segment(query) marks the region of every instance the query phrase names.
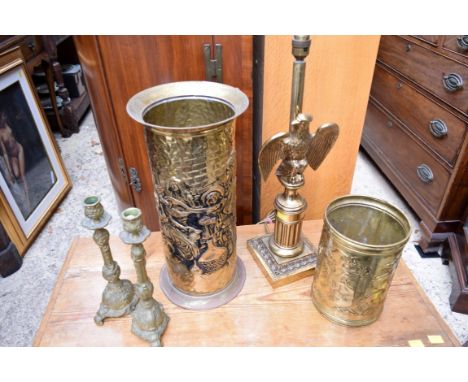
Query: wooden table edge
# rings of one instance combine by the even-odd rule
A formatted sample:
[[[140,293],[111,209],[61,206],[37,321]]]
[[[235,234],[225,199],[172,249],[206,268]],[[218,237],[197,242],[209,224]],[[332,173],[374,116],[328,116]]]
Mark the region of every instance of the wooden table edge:
[[[427,295],[421,286],[411,270],[403,259],[401,259],[401,263],[405,266],[408,272],[409,276],[413,282],[417,291],[426,304],[428,308],[436,319],[452,342],[455,347],[460,347],[462,344],[455,335],[450,327],[445,320],[444,320],[439,312]]]
[[[39,347],[46,328],[49,322],[49,318],[51,315],[57,299],[59,293],[60,293],[64,278],[65,273],[72,258],[72,255],[78,243],[82,238],[79,236],[73,239],[55,283],[53,289],[52,293],[38,329],[37,330],[33,342],[32,347]]]

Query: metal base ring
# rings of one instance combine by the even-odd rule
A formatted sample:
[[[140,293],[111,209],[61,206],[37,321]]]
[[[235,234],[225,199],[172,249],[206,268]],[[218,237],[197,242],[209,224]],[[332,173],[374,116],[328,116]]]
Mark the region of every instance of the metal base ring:
[[[232,280],[225,288],[218,292],[211,294],[198,296],[185,293],[174,286],[168,274],[167,265],[162,268],[160,275],[160,287],[168,299],[174,304],[186,309],[193,310],[209,310],[226,304],[236,297],[242,289],[245,281],[246,275],[245,267],[241,259],[237,257],[235,274]]]

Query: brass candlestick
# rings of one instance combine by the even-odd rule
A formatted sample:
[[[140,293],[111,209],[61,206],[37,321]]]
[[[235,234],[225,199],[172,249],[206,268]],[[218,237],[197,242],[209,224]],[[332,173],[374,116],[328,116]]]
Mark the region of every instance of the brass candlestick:
[[[247,242],[249,249],[264,268],[267,274],[273,282],[292,280],[315,266],[316,260],[316,251],[313,247],[301,234],[302,224],[307,206],[307,201],[297,192],[304,184],[304,178],[303,173],[309,164],[315,171],[321,164],[337,139],[339,130],[336,124],[327,123],[319,127],[314,135],[309,132],[309,126],[312,119],[310,115],[302,113],[303,96],[305,73],[305,59],[308,55],[311,42],[309,36],[294,36],[292,43],[292,53],[295,58],[293,69],[289,132],[281,132],[276,134],[264,143],[259,154],[259,166],[262,177],[265,182],[278,160],[282,160],[276,171],[276,175],[284,188],[284,192],[277,195],[274,203],[275,211],[275,228],[274,233],[252,239]]]
[[[124,231],[121,232],[120,237],[124,243],[131,245],[131,254],[134,264],[137,276],[136,293],[140,299],[135,309],[132,313],[132,332],[139,337],[149,342],[153,346],[161,346],[161,336],[167,326],[169,319],[163,309],[163,306],[153,298],[153,294],[154,288],[147,274],[146,267],[146,252],[142,244],[150,234],[150,231],[143,225],[141,217],[141,211],[137,208],[128,208],[122,212],[123,227]]]
[[[102,269],[102,275],[108,282],[102,294],[102,298],[100,306],[94,318],[96,325],[103,325],[104,318],[113,317],[119,317],[130,313],[138,302],[138,298],[134,292],[133,284],[129,280],[125,280],[120,279],[120,267],[113,259],[109,243],[109,231],[105,229],[112,217],[103,209],[103,207],[100,202],[100,198],[96,196],[90,196],[84,199],[84,210],[85,218],[82,222],[83,227],[94,231],[93,238],[100,250],[104,261],[104,265]]]

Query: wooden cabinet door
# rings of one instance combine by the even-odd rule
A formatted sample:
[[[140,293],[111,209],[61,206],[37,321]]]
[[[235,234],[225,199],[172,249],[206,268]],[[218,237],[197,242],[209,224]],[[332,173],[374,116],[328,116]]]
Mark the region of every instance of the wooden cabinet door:
[[[113,184],[120,208],[133,205],[144,211],[145,224],[152,230],[159,230],[159,224],[155,203],[151,172],[146,152],[143,127],[131,119],[126,112],[126,105],[130,97],[143,89],[168,82],[192,80],[205,80],[204,44],[223,43],[223,69],[224,83],[238,87],[251,97],[252,37],[231,36],[77,36],[75,40],[88,84],[96,80],[94,95],[91,94],[91,100]],[[251,222],[252,201],[251,196],[252,141],[251,106],[246,114],[237,125],[236,143],[238,162],[238,224],[247,224]],[[109,118],[101,114],[110,114]],[[91,85],[90,93],[94,93]]]
[[[243,91],[249,99],[249,108],[236,120],[236,132],[237,186],[236,199],[237,213],[237,225],[244,225],[252,223],[253,199],[252,195],[253,185],[253,178],[252,174],[253,164],[253,144],[254,140],[253,135],[253,81],[252,77],[253,63],[253,36],[214,36],[214,44],[221,44],[223,51],[223,83],[236,87]]]

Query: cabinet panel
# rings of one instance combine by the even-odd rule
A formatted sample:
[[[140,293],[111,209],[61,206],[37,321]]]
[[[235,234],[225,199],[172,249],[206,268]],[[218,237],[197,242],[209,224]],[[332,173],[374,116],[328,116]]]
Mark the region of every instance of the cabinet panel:
[[[102,67],[102,58],[99,51],[98,41],[96,36],[75,36],[74,40],[77,48],[77,52],[85,75],[87,88],[89,93],[91,105],[94,113],[94,117],[102,146],[108,172],[114,191],[119,208],[124,209],[134,204],[125,173],[121,172],[121,164],[125,167],[124,156],[121,145],[114,113],[113,103],[107,87],[107,79]]]
[[[253,110],[253,85],[252,81],[253,51],[253,40],[252,36],[214,36],[214,44],[222,43],[223,55],[223,83],[239,88],[246,94],[249,99],[249,108],[236,120],[236,126],[237,178],[237,198],[236,202],[237,208],[237,221],[239,225],[250,224],[252,223],[253,198],[252,194],[253,190],[253,124],[252,120]]]

